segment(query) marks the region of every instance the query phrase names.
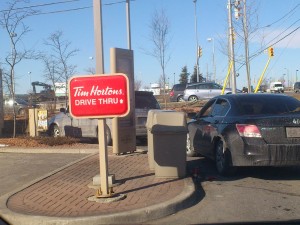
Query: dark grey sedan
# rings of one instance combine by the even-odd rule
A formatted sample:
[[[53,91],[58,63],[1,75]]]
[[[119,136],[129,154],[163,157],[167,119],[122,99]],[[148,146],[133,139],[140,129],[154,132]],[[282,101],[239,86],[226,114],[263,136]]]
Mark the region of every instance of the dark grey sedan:
[[[220,174],[225,175],[234,171],[235,167],[244,166],[295,166],[300,165],[300,102],[296,99],[292,97],[284,95],[264,94],[237,94],[233,95],[224,95],[215,97],[208,101],[199,113],[188,124],[188,129],[187,154],[191,156],[196,154],[200,154],[211,159],[215,160],[217,169]]]

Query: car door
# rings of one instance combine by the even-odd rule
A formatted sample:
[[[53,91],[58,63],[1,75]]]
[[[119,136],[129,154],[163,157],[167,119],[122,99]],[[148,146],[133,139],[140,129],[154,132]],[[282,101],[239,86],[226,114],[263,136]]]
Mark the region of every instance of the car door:
[[[196,94],[199,100],[200,99],[206,99],[210,98],[209,88],[209,84],[203,83],[199,84],[197,86],[197,94]]]
[[[82,137],[97,137],[97,129],[98,119],[84,118],[80,119],[78,119],[79,129],[80,127]]]
[[[207,128],[208,130],[211,122],[210,119],[210,115],[213,108],[213,105],[216,99],[212,99],[207,103],[196,117],[195,122],[191,124],[189,129],[192,130],[192,137],[194,149],[202,155],[207,156],[209,155],[210,149],[211,148],[208,140],[209,138],[207,135]]]
[[[197,151],[201,154],[210,158],[214,158],[214,141],[216,137],[220,137],[222,135],[219,133],[222,129],[223,123],[224,118],[228,112],[230,108],[230,103],[225,99],[220,98],[216,99],[212,99],[205,107],[197,119],[195,126],[194,146]]]
[[[212,98],[221,94],[222,90],[222,87],[220,85],[213,83],[209,85],[209,97]]]

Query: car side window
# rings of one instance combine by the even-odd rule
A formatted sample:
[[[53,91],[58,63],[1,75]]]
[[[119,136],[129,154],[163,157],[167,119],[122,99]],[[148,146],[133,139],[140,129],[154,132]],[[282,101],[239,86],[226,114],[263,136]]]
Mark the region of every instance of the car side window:
[[[200,112],[197,116],[198,117],[205,117],[210,115],[212,110],[212,107],[215,101],[215,99],[211,100],[202,108]]]
[[[230,109],[230,105],[229,102],[224,99],[218,99],[214,105],[211,113],[212,116],[225,116],[229,110]]]
[[[212,89],[222,89],[220,85],[216,84],[212,84],[211,90]]]
[[[201,84],[197,85],[199,87],[196,89],[201,89],[201,90],[205,89],[209,89],[208,85],[206,84]]]

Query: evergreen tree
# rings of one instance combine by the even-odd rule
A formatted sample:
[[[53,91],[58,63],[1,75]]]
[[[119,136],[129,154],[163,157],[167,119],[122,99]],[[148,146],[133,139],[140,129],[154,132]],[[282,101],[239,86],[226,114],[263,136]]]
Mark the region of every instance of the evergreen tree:
[[[190,82],[193,83],[197,82],[197,68],[195,65],[194,68],[193,73],[190,79]],[[203,82],[204,79],[203,78],[202,74],[199,74],[199,82]]]
[[[184,66],[182,69],[182,70],[180,74],[179,83],[184,84],[184,83],[188,83],[188,80],[190,73],[188,73],[187,68],[187,66]]]

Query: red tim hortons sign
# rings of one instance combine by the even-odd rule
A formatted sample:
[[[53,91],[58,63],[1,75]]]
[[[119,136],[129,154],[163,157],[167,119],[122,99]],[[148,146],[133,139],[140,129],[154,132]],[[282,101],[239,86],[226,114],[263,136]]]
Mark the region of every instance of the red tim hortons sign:
[[[129,99],[128,80],[127,75],[118,73],[109,75],[106,74],[102,75],[95,75],[77,76],[70,78],[69,83],[69,106],[71,115],[75,117],[97,118],[120,117],[124,117],[129,113],[130,109]]]

